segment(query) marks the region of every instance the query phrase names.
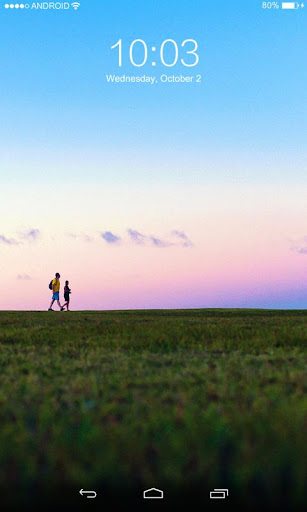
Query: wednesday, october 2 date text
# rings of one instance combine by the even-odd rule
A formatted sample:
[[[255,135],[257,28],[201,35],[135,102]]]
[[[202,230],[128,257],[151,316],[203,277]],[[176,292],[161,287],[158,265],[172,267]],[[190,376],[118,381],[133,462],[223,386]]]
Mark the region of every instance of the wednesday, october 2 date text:
[[[152,85],[160,83],[202,83],[202,75],[198,74],[196,75],[184,75],[180,74],[178,75],[161,74],[160,76],[148,75],[128,75],[124,74],[122,75],[110,74],[106,74],[105,77],[107,82],[112,83],[141,83]]]

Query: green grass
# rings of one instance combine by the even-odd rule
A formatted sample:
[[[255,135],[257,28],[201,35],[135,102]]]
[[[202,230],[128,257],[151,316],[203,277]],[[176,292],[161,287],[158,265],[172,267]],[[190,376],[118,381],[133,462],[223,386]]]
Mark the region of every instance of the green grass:
[[[94,489],[99,493],[95,503],[101,507],[107,499],[118,501],[119,496],[142,503],[142,491],[151,486],[163,488],[166,496],[162,504],[190,503],[192,498],[203,508],[213,504],[208,495],[213,488],[229,488],[229,503],[250,508],[259,506],[282,510],[303,510],[306,468],[306,363],[307,311],[233,310],[174,310],[52,313],[48,312],[0,312],[0,490],[8,509],[28,504],[41,506],[43,500],[57,504],[80,502],[79,489]]]

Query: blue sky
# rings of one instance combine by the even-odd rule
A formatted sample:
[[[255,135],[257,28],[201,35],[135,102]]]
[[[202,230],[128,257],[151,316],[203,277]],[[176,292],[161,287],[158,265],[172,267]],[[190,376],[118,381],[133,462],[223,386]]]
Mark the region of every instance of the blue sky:
[[[111,309],[183,307],[263,307],[306,308],[306,204],[307,7],[296,11],[262,10],[262,0],[142,0],[126,1],[80,0],[80,10],[46,11],[6,9],[0,0],[0,188],[0,275],[5,294],[0,299],[0,309],[44,309],[50,278],[57,270],[73,284],[75,309]],[[181,66],[163,67],[151,49],[167,39],[174,39],[180,48],[185,39],[194,39],[198,42],[199,64],[193,68]],[[142,68],[132,66],[128,60],[128,46],[135,39],[145,39],[149,49],[148,63]],[[108,83],[105,76],[110,75],[155,75],[158,79],[155,85]],[[160,74],[202,75],[202,83],[164,84],[159,81]],[[121,38],[123,42],[123,66],[119,69],[117,52],[110,48]],[[173,233],[181,233],[184,238],[178,240]],[[172,58],[169,45],[165,57]]]
[[[192,179],[201,182],[273,182],[277,180],[299,183],[304,180],[306,165],[304,148],[306,133],[306,9],[299,12],[263,11],[259,0],[211,1],[120,1],[82,0],[79,11],[43,12],[12,12],[1,7],[0,24],[1,38],[0,59],[4,77],[0,84],[1,110],[0,144],[4,167],[10,167],[10,180],[47,183],[58,177],[63,181],[123,182],[147,183],[157,179],[167,183],[188,182]],[[199,44],[200,63],[195,70],[177,65],[173,68],[152,67],[150,63],[142,68],[134,68],[126,62],[119,70],[116,64],[116,54],[109,49],[120,38],[127,43],[138,37],[146,40],[150,46],[171,37],[179,42],[187,38],[195,38]],[[201,73],[204,81],[200,86],[161,84],[154,87],[129,84],[109,85],[105,79],[105,73],[147,74],[158,73]],[[7,173],[1,173],[1,181],[6,180]],[[54,164],[51,172],[50,159]]]

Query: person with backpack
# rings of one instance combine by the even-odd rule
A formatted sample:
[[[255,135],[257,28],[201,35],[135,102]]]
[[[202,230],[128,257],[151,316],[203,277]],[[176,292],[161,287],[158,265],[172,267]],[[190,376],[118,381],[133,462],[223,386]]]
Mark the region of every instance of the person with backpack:
[[[67,279],[65,282],[64,293],[64,297],[65,303],[63,305],[63,309],[66,306],[67,311],[70,311],[69,306],[70,300],[70,296],[71,290],[69,286],[69,282]]]
[[[55,274],[55,278],[50,282],[49,287],[53,292],[51,303],[49,308],[48,311],[54,311],[52,308],[53,303],[56,301],[61,311],[65,310],[63,306],[61,306],[59,297],[60,285],[60,279],[59,281],[60,275],[61,274],[57,273]]]

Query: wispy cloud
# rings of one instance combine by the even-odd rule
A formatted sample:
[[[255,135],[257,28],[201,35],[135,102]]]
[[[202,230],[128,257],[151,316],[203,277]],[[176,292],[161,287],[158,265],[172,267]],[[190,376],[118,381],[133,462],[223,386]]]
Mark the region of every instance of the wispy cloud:
[[[121,245],[129,241],[136,245],[145,247],[166,248],[173,246],[186,248],[195,246],[184,231],[174,230],[164,237],[154,234],[145,234],[135,229],[130,228],[127,230],[128,236],[128,240],[109,231],[100,232],[100,236],[108,245]],[[32,228],[19,233],[17,237],[11,237],[1,234],[0,237],[0,244],[11,246],[15,245],[31,243],[38,241],[41,237],[41,231],[36,228]],[[79,233],[67,232],[63,235],[72,239],[82,241],[87,243],[95,241],[95,236],[85,233]],[[307,248],[307,239],[303,247],[296,247],[292,249],[305,254]]]
[[[20,242],[13,238],[7,238],[6,236],[2,235],[0,235],[0,243],[7,245],[18,245]]]
[[[307,236],[305,236],[300,239],[294,242],[292,242],[291,250],[299,254],[306,255],[307,253]]]
[[[20,233],[19,238],[24,241],[27,242],[33,242],[39,239],[40,237],[40,230],[38,229],[31,229]]]
[[[4,235],[0,235],[0,243],[8,245],[16,245],[35,242],[36,241],[40,238],[40,231],[37,229],[33,228],[25,231],[19,232],[17,236],[14,238],[10,238]]]
[[[174,230],[170,233],[170,235],[163,239],[158,236],[154,235],[146,235],[134,229],[129,228],[128,233],[129,239],[134,243],[141,246],[151,246],[159,248],[165,248],[173,246],[188,247],[193,247],[193,244],[186,234],[182,231]]]
[[[150,236],[149,239],[150,243],[155,247],[162,248],[171,247],[169,246],[174,245],[173,243],[166,240],[162,240],[154,236]]]
[[[111,232],[109,231],[105,231],[107,232],[101,233],[101,237],[109,244],[118,244],[121,240],[121,238],[119,236],[115,235]]]
[[[179,239],[181,243],[179,244],[182,245],[184,247],[193,247],[194,245],[191,241],[183,231],[173,230],[172,234]]]
[[[138,245],[145,245],[146,243],[147,237],[141,233],[136,230],[132,229],[128,229],[128,234],[132,242],[133,242]]]
[[[66,233],[65,235],[70,238],[72,238],[76,240],[80,240],[86,242],[91,242],[94,240],[93,237],[87,234],[83,233],[76,234],[74,233]]]
[[[18,274],[17,276],[17,280],[30,280],[32,279],[31,276],[30,276],[27,274]]]
[[[134,244],[142,246],[152,246],[156,247],[161,248],[169,247],[172,243],[166,240],[163,240],[153,235],[146,235],[134,229],[129,228],[128,230],[128,234],[130,239]]]

